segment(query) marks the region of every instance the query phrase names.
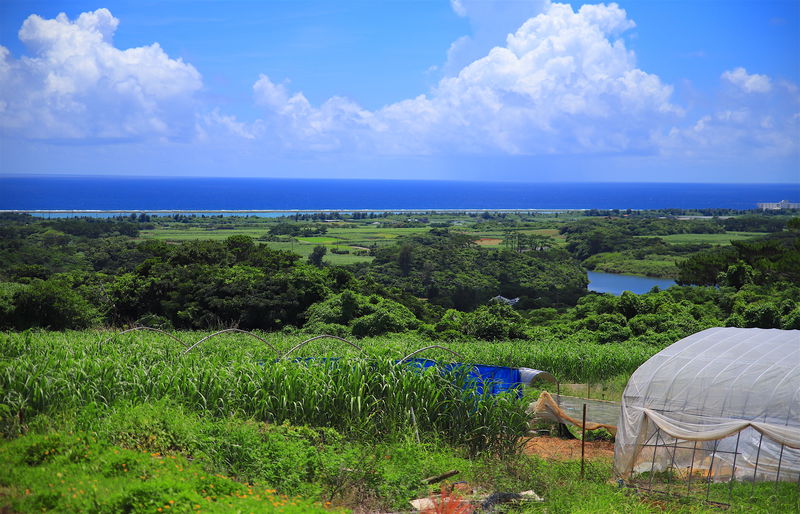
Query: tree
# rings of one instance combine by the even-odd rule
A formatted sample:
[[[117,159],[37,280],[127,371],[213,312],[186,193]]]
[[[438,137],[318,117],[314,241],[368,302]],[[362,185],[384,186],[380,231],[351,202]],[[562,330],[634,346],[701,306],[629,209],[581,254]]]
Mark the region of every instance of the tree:
[[[754,273],[753,268],[744,262],[740,260],[735,263],[728,266],[727,270],[719,274],[717,282],[721,285],[731,286],[739,290],[746,284],[753,283]]]
[[[405,244],[400,247],[400,249],[398,253],[397,262],[403,276],[407,276],[411,270],[413,246],[409,244]]]
[[[401,332],[419,327],[419,321],[409,309],[394,301],[374,295],[366,296],[347,290],[337,295],[333,295],[321,302],[312,305],[308,310],[308,322],[305,326],[305,330],[315,332],[329,332],[334,331],[340,334],[345,330],[357,336],[375,336],[390,332]]]
[[[321,268],[324,266],[323,259],[327,251],[327,247],[320,245],[316,245],[308,257],[308,262],[314,266]]]
[[[468,335],[487,340],[517,339],[526,337],[525,332],[525,320],[509,305],[502,303],[494,303],[490,305],[483,305],[474,311],[463,315],[461,319],[463,332]]]
[[[19,291],[14,294],[14,318],[15,328],[22,330],[34,327],[42,327],[54,330],[79,329],[87,328],[94,324],[98,317],[98,312],[90,303],[79,294],[65,285],[55,280],[49,280],[45,281],[36,279],[28,287]]]
[[[251,237],[244,235],[233,235],[225,239],[225,246],[228,251],[232,253],[236,262],[242,262],[249,258],[255,247],[255,243]]]

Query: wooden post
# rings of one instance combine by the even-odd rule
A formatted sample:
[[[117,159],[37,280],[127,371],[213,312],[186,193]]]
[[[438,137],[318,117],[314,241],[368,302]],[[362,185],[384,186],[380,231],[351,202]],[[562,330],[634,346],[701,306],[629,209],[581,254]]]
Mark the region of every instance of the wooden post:
[[[580,478],[583,479],[584,477],[584,471],[585,449],[586,425],[587,404],[585,402],[583,405],[582,426],[581,449],[581,463]]]

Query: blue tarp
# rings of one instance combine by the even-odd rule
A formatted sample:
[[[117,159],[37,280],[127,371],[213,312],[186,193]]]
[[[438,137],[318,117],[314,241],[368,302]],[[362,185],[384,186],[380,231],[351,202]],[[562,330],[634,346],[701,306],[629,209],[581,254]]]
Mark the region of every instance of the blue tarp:
[[[408,363],[424,369],[435,366],[439,366],[444,370],[449,371],[463,367],[469,370],[470,383],[468,387],[473,384],[479,394],[483,394],[484,387],[489,386],[488,393],[493,395],[505,392],[511,392],[520,397],[522,396],[522,382],[519,369],[510,367],[456,363],[441,364],[437,361],[419,358],[406,361]]]
[[[522,398],[522,382],[520,369],[511,367],[457,363],[449,363],[443,364],[434,360],[419,358],[414,358],[403,362],[406,364],[421,369],[425,369],[436,366],[447,372],[462,368],[470,370],[465,388],[474,387],[478,394],[483,394],[485,386],[489,386],[488,393],[494,395],[506,392],[510,392]],[[341,358],[319,358],[308,357],[293,359],[297,362],[323,361],[337,361]],[[266,361],[259,361],[260,366]]]

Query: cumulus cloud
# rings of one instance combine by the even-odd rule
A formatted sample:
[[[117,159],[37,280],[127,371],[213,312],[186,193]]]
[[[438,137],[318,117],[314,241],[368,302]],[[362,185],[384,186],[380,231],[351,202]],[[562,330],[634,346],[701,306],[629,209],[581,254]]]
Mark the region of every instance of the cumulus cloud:
[[[235,116],[223,114],[217,108],[209,113],[198,115],[195,126],[195,136],[197,140],[205,142],[227,140],[239,138],[247,140],[254,140],[265,135],[265,128],[263,122],[259,120],[253,123],[247,123],[239,121]]]
[[[15,59],[7,48],[0,46],[0,129],[7,134],[36,139],[124,140],[153,136],[167,138],[186,138],[194,135],[195,117],[192,95],[202,87],[201,76],[195,68],[179,59],[171,59],[156,42],[148,46],[120,50],[113,45],[113,36],[120,22],[106,9],[99,9],[72,20],[62,13],[52,20],[33,15],[26,19],[18,33],[31,55]]]
[[[466,19],[470,27],[470,34],[461,36],[451,43],[446,53],[446,61],[442,67],[443,74],[447,76],[456,74],[466,65],[481,57],[485,56],[492,47],[500,45],[504,42],[509,33],[514,32],[523,23],[530,18],[546,11],[550,5],[550,0],[521,0],[517,1],[497,0],[451,0],[451,7],[457,15]]]
[[[566,4],[546,3],[544,11],[526,20],[500,44],[460,69],[456,75],[444,77],[430,92],[369,111],[346,99],[335,97],[315,108],[301,92],[292,92],[287,83],[276,83],[263,74],[253,87],[257,103],[264,109],[265,132],[274,144],[285,149],[333,150],[398,155],[487,155],[646,154],[707,159],[728,156],[797,157],[800,140],[800,96],[797,85],[737,68],[721,74],[722,86],[705,112],[687,112],[672,101],[673,88],[637,66],[634,54],[620,37],[636,25],[617,4],[584,5],[578,11]],[[462,16],[474,16],[483,3],[466,0],[452,0],[453,9]]]
[[[717,97],[717,107],[714,112],[701,115],[687,126],[674,126],[659,143],[665,154],[707,158],[723,156],[730,157],[753,157],[768,158],[797,156],[800,146],[800,96],[797,85],[787,81],[780,81],[777,88],[772,86],[773,80],[765,75],[749,75],[742,67],[722,74],[722,82],[737,86],[737,90],[724,89]],[[760,93],[742,95],[739,91],[747,93]]]
[[[365,111],[352,102],[334,97],[318,108],[313,108],[301,93],[290,93],[285,85],[274,83],[263,74],[254,86],[256,101],[269,112],[274,123],[281,124],[280,134],[327,148],[346,148],[348,143],[382,153],[432,154],[452,152],[477,153],[543,154],[632,151],[650,151],[652,126],[655,120],[680,116],[680,109],[670,103],[672,88],[662,83],[658,77],[638,69],[633,55],[616,36],[634,25],[617,5],[584,6],[576,12],[569,5],[551,4],[547,11],[532,18],[507,37],[505,46],[494,47],[487,55],[463,68],[457,76],[444,78],[429,94],[395,103],[374,112]]]
[[[275,84],[266,74],[261,74],[253,87],[255,103],[265,108],[266,118],[260,121],[268,126],[273,137],[279,139],[284,147],[290,149],[305,149],[324,151],[345,149],[354,150],[362,147],[363,133],[370,125],[374,115],[351,100],[341,97],[331,97],[318,108],[313,106],[302,93],[291,93],[285,84]]]
[[[620,38],[636,25],[617,4],[585,5],[576,10],[569,5],[533,0],[495,5],[492,1],[450,0],[454,11],[469,20],[475,31],[451,45],[452,64],[475,52],[480,34],[503,34],[500,41],[446,75],[429,92],[370,111],[347,98],[334,96],[316,106],[287,82],[260,75],[251,88],[259,119],[245,122],[194,99],[203,86],[200,74],[192,65],[168,56],[158,44],[122,50],[114,46],[113,36],[120,22],[105,8],[69,20],[64,13],[53,19],[30,16],[18,33],[29,54],[18,58],[0,45],[0,133],[29,139],[95,142],[145,139],[194,140],[222,146],[238,141],[271,155],[346,152],[359,155],[476,155],[655,154],[705,157],[723,155],[797,156],[800,142],[800,96],[797,85],[737,68],[724,72],[713,110],[688,115],[672,101],[672,87],[637,66],[635,55]],[[494,9],[510,5],[511,10],[492,21]]]
[[[748,93],[766,93],[772,90],[771,80],[768,76],[759,74],[748,74],[745,68],[739,67],[733,70],[725,71],[721,76],[721,78]]]

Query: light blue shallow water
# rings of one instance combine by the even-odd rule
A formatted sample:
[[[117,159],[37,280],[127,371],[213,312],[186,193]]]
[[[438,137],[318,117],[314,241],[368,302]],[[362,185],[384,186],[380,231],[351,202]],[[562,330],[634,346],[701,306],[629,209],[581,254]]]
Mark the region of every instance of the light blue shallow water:
[[[655,286],[664,289],[676,284],[675,280],[668,279],[619,274],[588,271],[589,285],[588,287],[590,291],[620,295],[626,290],[638,294],[642,294],[648,292]]]

